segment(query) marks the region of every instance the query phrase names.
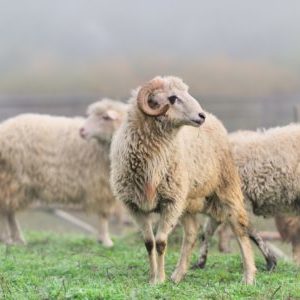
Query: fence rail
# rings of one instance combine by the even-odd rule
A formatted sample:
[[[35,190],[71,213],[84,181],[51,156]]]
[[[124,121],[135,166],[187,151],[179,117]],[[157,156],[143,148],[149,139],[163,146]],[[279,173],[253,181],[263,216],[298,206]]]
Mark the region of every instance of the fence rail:
[[[300,122],[300,103],[299,105],[295,105],[294,110],[295,116],[294,114],[295,120],[296,122]]]
[[[295,120],[296,116],[299,120],[300,95],[281,95],[283,96],[257,97],[232,97],[210,96],[195,97],[200,100],[201,104],[206,110],[211,112],[219,117],[230,131],[238,129],[254,129],[260,127],[267,127],[287,124]],[[0,95],[0,121],[18,114],[28,112],[70,116],[79,115],[85,115],[86,107],[91,103],[100,98],[96,95],[73,95],[54,96],[44,95],[10,96]]]

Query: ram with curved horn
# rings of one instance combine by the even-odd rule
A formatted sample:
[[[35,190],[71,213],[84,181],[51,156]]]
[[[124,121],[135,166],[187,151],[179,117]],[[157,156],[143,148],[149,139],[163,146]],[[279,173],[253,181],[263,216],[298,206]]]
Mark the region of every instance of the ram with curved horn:
[[[150,264],[150,283],[159,283],[165,280],[164,262],[168,236],[180,218],[184,228],[184,238],[182,243],[181,256],[172,277],[173,282],[179,282],[187,272],[189,258],[196,240],[199,226],[197,213],[205,213],[220,221],[228,220],[237,238],[242,254],[244,266],[244,279],[247,284],[253,283],[256,269],[252,250],[247,231],[249,225],[248,218],[244,205],[237,169],[234,164],[226,130],[218,119],[212,115],[203,111],[199,103],[188,93],[188,87],[181,79],[174,77],[158,77],[142,86],[131,99],[127,117],[113,138],[111,149],[111,182],[113,193],[117,198],[125,203],[142,232]],[[151,215],[154,211],[160,215],[156,235],[152,230]],[[149,99],[153,104],[160,103],[158,109],[149,106]]]

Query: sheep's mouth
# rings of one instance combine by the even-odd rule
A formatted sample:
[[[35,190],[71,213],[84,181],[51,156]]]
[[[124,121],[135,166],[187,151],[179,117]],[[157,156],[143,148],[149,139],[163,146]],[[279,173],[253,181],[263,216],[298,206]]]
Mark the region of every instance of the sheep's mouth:
[[[191,124],[196,127],[200,127],[204,122],[204,120],[199,119],[197,120],[193,119],[192,121],[191,119]]]

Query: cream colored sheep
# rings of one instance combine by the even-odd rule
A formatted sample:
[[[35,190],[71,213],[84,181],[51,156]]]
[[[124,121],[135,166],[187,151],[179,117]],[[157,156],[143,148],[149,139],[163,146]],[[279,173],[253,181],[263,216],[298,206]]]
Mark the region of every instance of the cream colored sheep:
[[[82,118],[71,118],[32,114],[19,115],[0,124],[0,208],[2,225],[9,228],[4,242],[11,243],[24,243],[15,215],[16,212],[25,208],[32,202],[38,199],[41,203],[82,204],[86,209],[97,213],[99,217],[99,240],[106,246],[113,246],[108,231],[108,218],[114,208],[115,200],[111,192],[109,184],[109,152],[111,136],[120,120],[118,116],[124,114],[126,110],[126,105],[108,100],[104,100],[91,105],[88,110],[88,121]],[[100,127],[103,131],[103,139],[87,141],[80,137],[79,130],[84,124],[88,124],[95,114],[102,117]],[[84,129],[81,129],[81,134],[84,135]]]
[[[244,279],[246,283],[252,283],[255,275],[255,267],[251,245],[247,234],[248,220],[247,214],[244,208],[238,173],[233,161],[226,130],[221,123],[212,115],[204,112],[196,100],[189,94],[187,85],[183,83],[181,79],[174,77],[157,77],[140,88],[130,101],[130,106],[127,117],[113,138],[111,150],[111,184],[115,196],[126,204],[142,232],[150,263],[150,283],[157,283],[165,281],[164,259],[168,236],[181,216],[184,229],[184,237],[182,245],[180,260],[172,276],[172,281],[179,282],[187,272],[188,260],[195,242],[198,230],[197,212],[206,213],[221,221],[228,220],[236,235],[242,252],[244,267]],[[154,238],[150,215],[154,212],[160,215],[157,232]]]
[[[230,140],[232,145],[235,163],[238,167],[240,176],[242,181],[242,189],[247,203],[252,209],[254,214],[258,216],[273,217],[279,214],[285,214],[300,215],[300,124],[292,124],[287,126],[274,128],[267,130],[255,132],[241,131],[230,135]],[[200,251],[200,257],[199,261],[205,264],[207,249],[203,248]],[[213,227],[206,236],[204,244],[207,246],[207,238],[215,231],[217,224],[213,226],[209,223],[208,227]],[[209,222],[214,223],[211,219]]]

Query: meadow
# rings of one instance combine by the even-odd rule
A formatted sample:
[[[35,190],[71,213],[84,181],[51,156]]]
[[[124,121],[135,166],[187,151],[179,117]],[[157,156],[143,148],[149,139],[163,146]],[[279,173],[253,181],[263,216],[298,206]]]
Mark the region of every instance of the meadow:
[[[124,237],[115,238],[115,246],[111,249],[105,249],[92,238],[78,234],[60,235],[51,233],[30,231],[25,233],[29,244],[25,246],[0,246],[1,263],[0,286],[0,299],[97,299],[190,299],[300,299],[300,276],[298,268],[289,263],[279,261],[277,269],[271,273],[265,271],[264,260],[256,254],[256,262],[258,270],[255,286],[247,286],[241,283],[242,267],[241,260],[238,254],[220,254],[216,250],[212,251],[205,270],[191,269],[184,280],[178,285],[168,280],[163,284],[152,286],[147,283],[148,277],[148,264],[145,250],[138,233],[131,233]],[[170,241],[166,263],[166,270],[169,277],[174,268],[179,254],[180,236],[174,235]],[[195,249],[193,257],[194,262],[198,256]]]

